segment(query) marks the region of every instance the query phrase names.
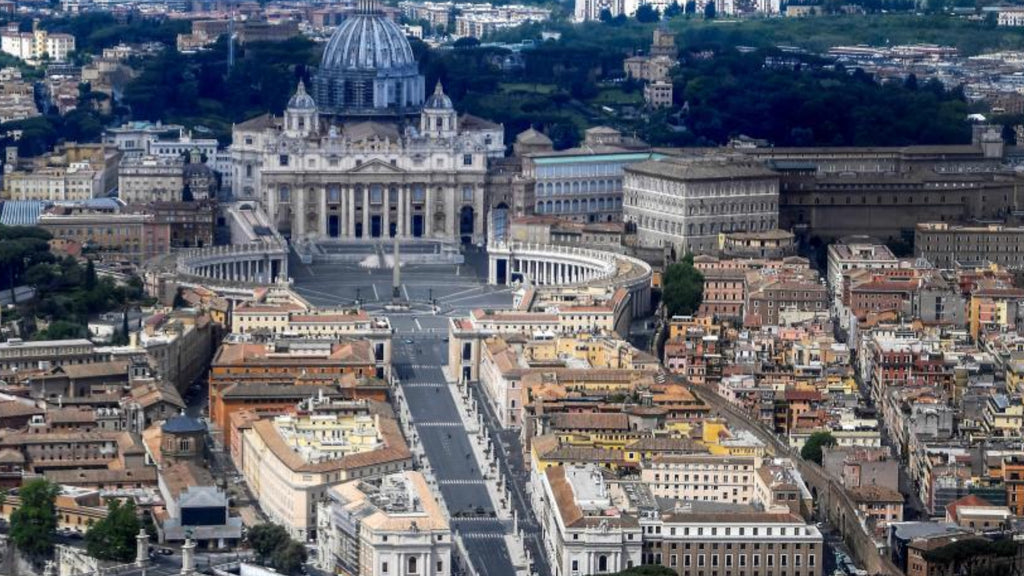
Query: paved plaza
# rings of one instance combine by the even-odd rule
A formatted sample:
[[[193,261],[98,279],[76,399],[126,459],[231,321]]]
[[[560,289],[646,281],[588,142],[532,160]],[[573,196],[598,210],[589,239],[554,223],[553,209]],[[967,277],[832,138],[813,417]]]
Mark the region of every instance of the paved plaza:
[[[460,316],[475,308],[506,308],[512,305],[512,293],[510,288],[501,286],[487,286],[486,281],[487,260],[486,253],[470,246],[463,264],[406,264],[401,267],[401,297],[413,305],[409,312],[389,313],[398,333],[441,328],[445,326],[443,318],[436,322],[429,303],[436,302],[440,314]],[[293,256],[289,264],[295,291],[317,306],[352,307],[358,305],[372,312],[381,313],[392,300],[392,268],[366,268],[357,263],[327,262],[303,263]],[[364,245],[363,250],[370,256],[376,248]],[[391,246],[383,244],[382,249],[390,255]],[[412,248],[403,246],[402,253]],[[353,250],[357,249],[350,246],[344,249]]]

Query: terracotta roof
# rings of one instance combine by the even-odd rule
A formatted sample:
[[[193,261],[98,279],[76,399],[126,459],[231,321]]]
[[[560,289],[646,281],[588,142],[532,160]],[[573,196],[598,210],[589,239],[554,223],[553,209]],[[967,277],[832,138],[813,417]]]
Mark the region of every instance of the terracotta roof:
[[[15,400],[0,402],[0,419],[24,417],[43,414],[45,410],[34,405]]]
[[[876,485],[865,485],[849,489],[851,499],[855,502],[862,503],[903,503],[904,499],[903,495],[897,491],[887,487]]]
[[[957,511],[960,506],[992,506],[992,503],[974,494],[970,494],[946,505],[947,514],[953,521],[957,521]]]
[[[625,431],[629,430],[629,420],[627,415],[623,413],[604,414],[600,413],[561,413],[555,415],[552,420],[552,428],[560,430],[606,430]]]
[[[582,510],[576,503],[574,494],[570,483],[566,477],[564,466],[554,466],[548,468],[545,472],[562,521],[565,526],[571,526],[578,521],[582,519],[584,515]]]
[[[209,470],[200,467],[190,461],[182,461],[169,464],[162,469],[159,474],[171,497],[177,500],[183,491],[190,487],[215,486],[215,481]]]
[[[142,467],[125,469],[110,469],[46,470],[43,475],[49,480],[57,484],[78,485],[101,485],[123,483],[155,484],[157,480],[157,469],[151,465]]]

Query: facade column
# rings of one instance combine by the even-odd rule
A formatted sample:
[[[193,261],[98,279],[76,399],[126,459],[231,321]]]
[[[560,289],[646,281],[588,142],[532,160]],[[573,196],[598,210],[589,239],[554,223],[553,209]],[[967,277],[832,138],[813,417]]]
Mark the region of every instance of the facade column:
[[[384,187],[382,192],[383,197],[382,227],[381,238],[390,238],[390,217],[391,187]]]
[[[319,189],[319,200],[320,198],[319,207],[319,230],[316,232],[318,237],[323,238],[329,236],[328,231],[327,220],[328,216],[327,203],[327,187],[322,185]]]
[[[305,235],[305,226],[306,222],[305,213],[306,191],[303,187],[298,186],[295,191],[294,205],[293,218],[297,219],[296,226],[292,228],[297,232],[297,236],[300,238]]]
[[[433,229],[434,197],[433,198],[434,191],[427,185],[426,192],[426,203],[424,207],[424,226],[425,230],[424,235],[428,238],[432,237],[433,233]]]
[[[412,219],[413,213],[413,191],[411,185],[406,185],[405,190],[405,196],[403,204],[404,206],[404,218],[405,234],[410,237],[413,235]]]
[[[406,212],[405,208],[406,196],[406,186],[403,185],[398,188],[398,195],[397,218],[396,225],[397,231],[396,235],[403,238],[406,234],[405,227],[405,218]]]
[[[370,220],[369,213],[369,187],[364,185],[363,189],[362,208],[363,212],[362,221],[362,237],[366,238],[370,237],[370,231],[369,224]]]
[[[355,188],[352,186],[346,186],[344,191],[345,205],[345,216],[347,223],[346,236],[349,238],[355,238],[355,203]]]
[[[448,199],[446,209],[446,221],[448,224],[448,238],[458,241],[458,222],[460,214],[457,208],[456,197],[456,191],[454,187],[450,187],[447,192]]]

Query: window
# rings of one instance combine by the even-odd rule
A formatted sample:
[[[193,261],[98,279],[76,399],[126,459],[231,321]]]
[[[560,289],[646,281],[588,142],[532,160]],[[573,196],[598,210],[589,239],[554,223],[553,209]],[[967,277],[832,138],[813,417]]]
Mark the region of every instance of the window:
[[[385,574],[388,573],[388,563],[386,562],[382,562],[381,571],[381,572]]]
[[[598,572],[604,573],[608,571],[608,561],[607,556],[601,555],[598,559]]]
[[[289,164],[289,156],[285,154],[283,154],[279,156],[279,165],[283,167],[287,167]]]
[[[814,567],[815,565],[815,555],[813,554],[809,554],[808,556],[808,560],[807,562],[809,567]]]
[[[473,199],[473,188],[470,186],[464,186],[462,189],[462,200],[465,202],[471,202]]]
[[[579,570],[579,564],[578,560],[572,560],[571,564],[571,568],[572,572],[578,572]]]
[[[280,203],[290,203],[290,189],[286,186],[282,186],[279,190],[279,199],[278,197]]]
[[[418,559],[416,556],[408,557],[408,561],[407,565],[408,567],[407,574],[416,574],[418,566]]]
[[[339,188],[335,186],[333,186],[328,189],[328,201],[332,203],[336,203],[340,202],[341,198],[341,192]]]
[[[436,572],[440,573],[443,572],[443,561],[437,561],[436,566]]]
[[[245,174],[246,178],[252,178],[253,174],[253,168],[252,164],[246,164],[245,167]]]
[[[472,154],[464,154],[463,157],[463,165],[466,166],[471,166],[473,163],[473,158]]]

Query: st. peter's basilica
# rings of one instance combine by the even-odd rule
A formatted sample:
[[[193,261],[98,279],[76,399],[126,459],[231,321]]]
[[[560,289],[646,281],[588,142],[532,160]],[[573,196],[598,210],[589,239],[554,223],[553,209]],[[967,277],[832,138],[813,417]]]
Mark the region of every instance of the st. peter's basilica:
[[[360,13],[347,18],[328,41],[319,68],[314,73],[310,91],[300,82],[282,117],[263,115],[234,126],[231,147],[233,190],[240,199],[258,199],[280,232],[293,240],[356,239],[411,237],[453,241],[483,241],[485,230],[485,184],[489,159],[504,156],[503,126],[468,115],[459,116],[439,83],[428,97],[410,44],[397,24],[366,5]]]

